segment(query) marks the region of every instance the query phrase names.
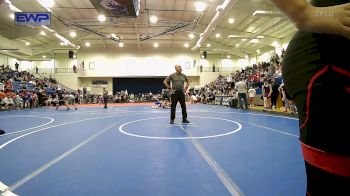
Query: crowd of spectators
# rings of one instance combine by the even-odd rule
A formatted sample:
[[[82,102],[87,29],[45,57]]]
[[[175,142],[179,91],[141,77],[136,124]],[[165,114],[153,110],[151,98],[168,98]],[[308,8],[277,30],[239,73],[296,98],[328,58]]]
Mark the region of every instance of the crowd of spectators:
[[[50,77],[43,77],[37,74],[31,73],[27,71],[19,71],[17,62],[15,65],[15,70],[11,69],[9,65],[0,65],[0,110],[27,109],[42,107],[62,105],[71,104],[103,104],[103,99],[102,94],[95,94],[87,91],[86,87],[75,90],[65,89],[62,85],[58,84],[54,78]],[[161,95],[160,91],[154,95],[152,92],[146,93],[130,93],[126,90],[118,92],[114,95],[108,95],[108,103],[122,103],[145,102],[152,102],[158,100]]]
[[[240,107],[243,109],[248,109],[248,103],[250,107],[256,105],[255,100],[259,96],[264,106],[264,111],[269,110],[276,110],[277,98],[281,97],[283,104],[283,111],[291,111],[296,113],[296,108],[292,101],[288,100],[286,91],[283,84],[281,69],[281,60],[283,56],[283,51],[281,56],[275,55],[267,62],[261,62],[237,71],[226,76],[221,75],[215,80],[201,88],[195,88],[192,84],[186,100],[195,103],[214,104],[216,96],[230,96],[230,105],[235,108]],[[60,97],[63,97],[65,103],[72,102],[78,104],[103,104],[103,98],[102,94],[95,94],[88,92],[86,87],[75,91],[63,89],[51,76],[48,78],[32,74],[26,71],[19,71],[17,62],[13,71],[9,66],[0,65],[0,110],[6,110],[37,107],[54,106],[61,103]],[[115,95],[108,95],[108,103],[123,103],[150,102],[163,103],[162,100],[169,100],[170,94],[163,89],[163,91],[154,93],[129,93],[125,90],[115,93]],[[246,89],[242,90],[242,85],[237,84],[241,82],[246,83]],[[246,95],[242,94],[243,90]]]
[[[30,73],[26,71],[18,71],[18,65],[16,62],[15,70],[11,69],[9,65],[5,66],[4,64],[0,66],[0,110],[6,110],[37,107],[45,104],[47,99],[45,99],[46,95],[50,95],[54,94],[57,90],[59,86],[54,79],[50,76],[49,78],[45,77],[37,77]]]
[[[258,105],[254,102],[256,96],[261,99],[264,105],[263,111],[272,110],[276,110],[277,99],[281,97],[283,105],[282,110],[286,112],[289,111],[296,114],[296,108],[292,101],[287,99],[287,93],[283,87],[282,72],[282,66],[281,62],[284,54],[283,50],[281,56],[276,54],[267,62],[261,62],[237,71],[226,76],[219,75],[217,79],[206,85],[198,89],[192,88],[190,90],[190,101],[193,103],[213,104],[216,96],[230,96],[230,103],[234,107],[240,107],[248,110],[248,106],[239,106],[247,104],[243,103],[239,104],[241,99],[238,97],[237,86],[236,84],[240,81],[246,82],[246,96],[250,106]]]

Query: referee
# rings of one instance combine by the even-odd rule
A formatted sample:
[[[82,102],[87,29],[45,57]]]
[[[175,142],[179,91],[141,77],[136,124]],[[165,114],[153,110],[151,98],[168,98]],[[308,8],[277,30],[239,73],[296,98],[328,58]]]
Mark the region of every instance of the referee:
[[[108,92],[104,86],[103,91],[103,95],[104,105],[104,109],[107,109],[108,96]]]
[[[171,95],[171,113],[170,124],[174,124],[175,115],[177,102],[179,101],[181,105],[182,111],[182,119],[183,117],[182,123],[190,123],[187,119],[187,114],[185,100],[185,94],[187,91],[189,87],[189,81],[186,75],[182,73],[182,69],[180,65],[175,65],[175,68],[176,72],[167,77],[163,82],[164,85],[173,92]],[[171,83],[171,86],[168,84]],[[185,83],[186,81],[186,85],[185,87]]]

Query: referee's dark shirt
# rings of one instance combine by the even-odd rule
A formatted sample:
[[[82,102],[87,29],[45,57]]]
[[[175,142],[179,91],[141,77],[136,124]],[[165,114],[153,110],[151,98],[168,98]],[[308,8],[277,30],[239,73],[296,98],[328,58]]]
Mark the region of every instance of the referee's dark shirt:
[[[186,80],[187,82],[187,76],[185,74],[181,73],[181,74],[174,73],[169,76],[168,76],[167,80],[170,81],[171,81],[172,85],[172,89],[175,90],[183,90],[184,88],[184,84]]]

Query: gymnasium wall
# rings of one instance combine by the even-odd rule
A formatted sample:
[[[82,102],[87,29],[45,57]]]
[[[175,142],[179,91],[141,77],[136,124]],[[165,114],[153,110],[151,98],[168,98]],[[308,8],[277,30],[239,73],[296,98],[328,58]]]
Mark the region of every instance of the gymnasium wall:
[[[229,55],[213,54],[209,54],[207,57],[207,59],[200,59],[200,64],[204,65],[203,66],[203,68],[208,67],[212,68],[212,67],[214,63],[215,67],[220,67],[231,68],[234,70],[238,70],[244,68],[249,65],[249,59],[243,58],[236,56],[230,55],[230,58],[226,57]]]
[[[192,52],[188,50],[178,51],[168,50],[159,48],[157,49],[153,49],[138,51],[129,51],[120,49],[102,50],[79,50],[78,59],[79,66],[84,60],[85,76],[88,77],[92,76],[103,77],[138,77],[161,76],[165,76],[169,75],[175,71],[174,66],[177,64],[182,65],[183,71],[186,75],[191,76],[198,75],[199,57],[199,52]]]
[[[54,63],[55,68],[71,68],[74,66],[72,65],[77,65],[77,59],[72,59],[68,58],[68,51],[66,51],[62,53],[55,53],[54,58],[55,62]]]
[[[15,69],[15,66],[14,66],[16,62],[20,62],[15,58],[4,54],[0,54],[0,65],[5,65],[5,66],[9,65],[11,67],[9,68]]]
[[[200,86],[203,86],[213,81],[218,77],[220,73],[218,72],[213,73],[211,72],[204,72],[201,74],[200,81]]]
[[[275,55],[275,51],[268,51],[266,52],[265,52],[257,56],[257,60],[258,64],[260,62],[267,62],[269,61],[271,57]]]
[[[113,93],[113,78],[105,77],[88,77],[90,78],[84,77],[86,78],[79,78],[79,88],[82,90],[83,87],[86,87],[88,91],[94,94],[102,94],[103,90],[103,87],[96,87],[92,86],[92,81],[95,80],[106,80],[108,83],[106,88],[110,95],[111,94]]]
[[[78,65],[81,65],[84,60],[85,77],[134,77],[167,76],[175,72],[174,65],[178,64],[182,65],[183,71],[186,75],[196,79],[192,79],[195,86],[202,86],[216,79],[219,73],[206,72],[200,73],[199,66],[212,68],[213,63],[217,67],[221,67],[230,68],[231,71],[221,72],[220,74],[225,75],[245,67],[249,64],[247,59],[242,59],[232,55],[229,60],[226,55],[222,55],[216,54],[208,55],[207,59],[199,59],[199,52],[183,51],[185,50],[176,51],[160,49],[157,49],[149,49],[149,51],[126,51],[120,49],[106,50],[97,50],[89,49],[79,50],[78,57]],[[189,68],[186,68],[186,61],[189,65]],[[94,66],[90,67],[92,61]]]
[[[255,56],[253,55],[248,58],[243,58],[232,55],[228,59],[227,55],[213,54],[208,54],[207,59],[200,59],[200,55],[199,51],[193,52],[189,50],[172,50],[159,48],[155,49],[151,48],[146,51],[131,50],[123,49],[113,49],[109,50],[103,49],[82,49],[75,53],[78,59],[68,59],[68,51],[61,51],[51,56],[46,60],[32,61],[19,61],[21,70],[32,69],[38,66],[38,68],[65,68],[70,69],[76,64],[78,68],[84,60],[85,75],[68,74],[52,74],[59,82],[73,89],[85,86],[90,87],[95,93],[103,90],[96,87],[92,88],[92,78],[108,78],[110,86],[108,88],[112,93],[113,87],[112,78],[119,77],[139,77],[162,76],[166,76],[174,72],[174,64],[181,64],[183,68],[183,72],[190,77],[195,87],[202,86],[216,79],[219,74],[226,75],[241,69],[256,62],[265,61],[273,55],[275,51],[268,51]],[[214,63],[216,67],[222,67],[229,68],[231,71],[221,72],[199,72],[200,65],[211,68]],[[14,68],[14,64],[18,59],[0,54],[0,64],[9,64]],[[89,66],[89,62],[94,62],[94,67]],[[282,48],[286,46],[288,42],[282,45]]]
[[[76,74],[72,73],[69,73],[65,74],[55,74],[54,77],[59,83],[71,89],[76,90],[81,87],[81,83],[79,78],[78,78]]]
[[[190,86],[192,86],[192,85],[196,87],[200,86],[200,77],[198,76],[188,76],[188,78],[190,82]]]

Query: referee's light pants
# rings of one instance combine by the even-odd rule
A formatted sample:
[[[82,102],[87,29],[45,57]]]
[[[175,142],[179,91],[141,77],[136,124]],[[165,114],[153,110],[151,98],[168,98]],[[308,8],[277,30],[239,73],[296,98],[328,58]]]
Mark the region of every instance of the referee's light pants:
[[[187,114],[185,100],[185,95],[183,91],[182,90],[178,90],[173,94],[171,96],[171,120],[174,120],[175,118],[176,106],[178,101],[179,101],[182,109],[182,116],[183,120],[186,119],[187,119]]]

